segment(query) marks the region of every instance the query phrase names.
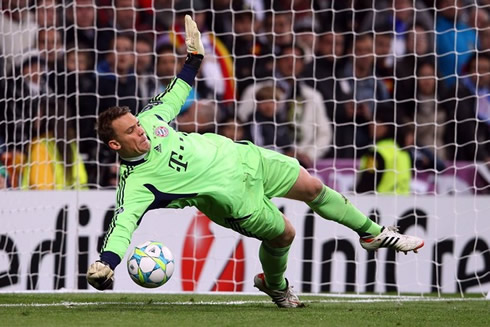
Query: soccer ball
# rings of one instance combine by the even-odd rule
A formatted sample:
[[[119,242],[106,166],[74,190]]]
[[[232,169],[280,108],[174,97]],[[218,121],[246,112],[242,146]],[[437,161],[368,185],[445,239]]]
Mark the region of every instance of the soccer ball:
[[[148,241],[136,247],[128,260],[127,265],[128,271],[131,278],[134,282],[143,287],[150,288],[156,288],[166,283],[172,275],[174,270],[174,259],[170,250],[160,242]]]

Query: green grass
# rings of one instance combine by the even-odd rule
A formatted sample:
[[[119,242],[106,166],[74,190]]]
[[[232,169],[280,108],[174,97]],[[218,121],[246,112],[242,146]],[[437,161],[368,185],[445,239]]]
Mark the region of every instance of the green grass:
[[[0,326],[130,326],[134,327],[147,326],[278,326],[415,326],[490,326],[490,301],[474,296],[464,299],[453,297],[438,298],[431,296],[423,297],[364,297],[304,296],[300,298],[307,303],[307,308],[295,309],[279,309],[265,296],[242,295],[148,294],[60,293],[0,294]]]

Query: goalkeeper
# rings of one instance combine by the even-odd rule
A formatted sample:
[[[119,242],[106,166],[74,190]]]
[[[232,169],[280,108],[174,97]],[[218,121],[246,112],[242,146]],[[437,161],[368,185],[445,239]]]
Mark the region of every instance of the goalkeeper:
[[[269,295],[278,307],[299,307],[303,306],[284,277],[287,265],[288,252],[295,235],[295,230],[289,221],[269,199],[276,197],[284,197],[306,202],[316,213],[325,218],[343,224],[361,235],[360,243],[366,250],[375,250],[381,247],[390,247],[402,252],[415,251],[424,245],[423,240],[416,237],[401,235],[393,227],[385,228],[374,223],[354,207],[345,197],[324,185],[300,166],[296,159],[258,147],[248,142],[236,142],[216,134],[179,133],[170,127],[169,123],[178,114],[188,95],[204,55],[200,34],[194,21],[187,15],[185,19],[186,41],[188,55],[184,67],[163,93],[154,97],[137,117],[133,116],[127,107],[112,107],[99,115],[97,126],[100,139],[121,156],[120,176],[115,214],[108,230],[101,250],[100,259],[90,266],[87,273],[88,282],[100,291],[109,288],[113,282],[113,271],[120,262],[129,246],[132,234],[148,210],[159,208],[182,208],[194,205],[216,223],[262,241],[258,255],[264,271],[254,277],[255,287]]]

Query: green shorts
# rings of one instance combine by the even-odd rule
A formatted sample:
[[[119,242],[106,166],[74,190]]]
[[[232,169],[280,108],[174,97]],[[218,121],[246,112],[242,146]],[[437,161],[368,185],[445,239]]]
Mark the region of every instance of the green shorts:
[[[284,232],[285,226],[283,215],[279,210],[276,205],[272,203],[270,199],[274,197],[281,197],[287,194],[294,184],[299,176],[300,168],[299,162],[294,158],[283,155],[277,152],[258,147],[254,145],[250,144],[250,151],[249,155],[260,157],[260,162],[257,169],[257,173],[252,180],[248,182],[247,187],[250,191],[249,194],[253,194],[252,203],[248,202],[254,207],[248,216],[227,220],[229,227],[246,236],[254,237],[260,240],[271,240],[279,236]]]

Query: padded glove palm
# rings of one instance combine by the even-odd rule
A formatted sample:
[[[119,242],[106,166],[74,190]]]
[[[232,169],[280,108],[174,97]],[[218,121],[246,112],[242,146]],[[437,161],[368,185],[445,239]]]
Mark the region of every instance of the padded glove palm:
[[[201,40],[201,34],[196,24],[189,15],[185,15],[185,32],[186,34],[185,41],[187,48],[187,52],[194,55],[200,55],[204,56],[205,53],[202,41]]]
[[[109,288],[112,286],[114,279],[114,273],[108,264],[104,262],[99,260],[91,264],[87,272],[87,282],[95,288],[99,290],[104,290]]]

